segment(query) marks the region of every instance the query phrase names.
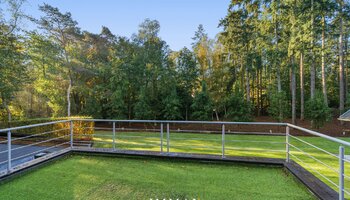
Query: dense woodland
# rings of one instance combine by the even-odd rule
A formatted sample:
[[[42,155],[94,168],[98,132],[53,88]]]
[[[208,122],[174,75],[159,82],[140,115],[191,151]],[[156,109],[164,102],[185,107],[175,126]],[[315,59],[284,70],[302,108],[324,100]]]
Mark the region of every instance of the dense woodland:
[[[350,55],[349,51],[350,25],[350,2],[346,0],[273,0],[269,1],[253,0],[232,0],[224,17],[218,24],[224,30],[214,38],[209,38],[203,26],[199,25],[197,31],[193,35],[192,47],[173,52],[159,35],[161,26],[157,20],[145,19],[139,26],[138,32],[129,37],[115,35],[106,27],[102,27],[100,33],[92,33],[80,29],[78,24],[70,13],[63,13],[58,9],[46,4],[38,8],[42,13],[42,17],[38,19],[28,16],[22,10],[23,0],[0,0],[0,120],[7,121],[30,118],[84,115],[96,118],[131,119],[208,120],[222,120],[245,121],[254,120],[255,116],[269,115],[280,121],[290,117],[294,123],[296,118],[312,120],[315,126],[320,126],[333,116],[337,116],[350,106],[349,80]],[[32,31],[26,29],[25,23],[34,23],[37,28]]]

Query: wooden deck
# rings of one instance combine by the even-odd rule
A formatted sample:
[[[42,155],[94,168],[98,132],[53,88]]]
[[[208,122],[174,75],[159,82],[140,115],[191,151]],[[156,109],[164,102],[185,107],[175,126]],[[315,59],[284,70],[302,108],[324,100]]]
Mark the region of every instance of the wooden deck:
[[[8,173],[5,171],[0,172],[0,184],[4,181],[11,179],[19,175],[38,167],[51,161],[58,159],[63,156],[71,153],[72,152],[70,148],[66,148],[61,150],[60,150],[42,157],[32,160],[23,164],[17,166],[13,168],[12,169],[10,173]]]
[[[161,153],[154,151],[144,151],[122,150],[116,150],[105,148],[94,148],[74,147],[72,152],[79,153],[92,153],[99,154],[120,155],[145,156],[163,158],[171,158],[184,159],[197,160],[210,161],[231,162],[250,163],[255,164],[278,165],[280,165],[282,168],[284,164],[284,159],[267,158],[249,157],[228,156],[223,158],[221,155],[196,154],[182,153]]]
[[[285,168],[287,169],[296,177],[307,187],[320,199],[325,200],[333,200],[338,199],[338,193],[323,182],[311,173],[301,166],[295,162],[294,161],[290,161],[290,162],[284,164]]]

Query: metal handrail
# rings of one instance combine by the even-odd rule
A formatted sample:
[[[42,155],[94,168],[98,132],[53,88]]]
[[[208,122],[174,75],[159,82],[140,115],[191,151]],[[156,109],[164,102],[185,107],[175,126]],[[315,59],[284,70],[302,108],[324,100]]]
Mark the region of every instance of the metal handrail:
[[[217,121],[183,121],[173,120],[175,121],[169,120],[123,120],[103,119],[83,119],[75,118],[71,120],[74,121],[85,121],[104,122],[110,122],[137,123],[162,123],[167,124],[165,123],[174,124],[184,123],[191,124],[215,124],[220,125],[224,124],[229,125],[266,125],[281,126],[285,126],[289,123],[269,122],[237,122]]]
[[[288,123],[287,126],[304,132],[308,133],[312,135],[321,137],[337,143],[350,147],[350,143],[343,140],[332,137],[321,133],[304,128],[291,124]]]
[[[114,122],[135,123],[161,123],[168,124],[166,123],[175,124],[183,123],[192,124],[212,124],[223,125],[221,124],[230,125],[262,125],[283,126],[287,126],[307,133],[327,139],[331,141],[339,143],[350,147],[350,143],[343,140],[338,139],[321,133],[304,128],[289,123],[269,122],[238,122],[216,121],[185,121],[157,120],[124,120],[102,119],[84,119],[74,118],[76,119],[72,119],[72,121],[83,121],[104,122]]]
[[[73,121],[71,120],[60,120],[62,121],[57,121],[42,123],[38,124],[28,125],[16,127],[1,129],[0,128],[0,132],[5,132],[17,130],[29,128],[32,128],[42,126],[55,124],[60,123],[65,123]]]

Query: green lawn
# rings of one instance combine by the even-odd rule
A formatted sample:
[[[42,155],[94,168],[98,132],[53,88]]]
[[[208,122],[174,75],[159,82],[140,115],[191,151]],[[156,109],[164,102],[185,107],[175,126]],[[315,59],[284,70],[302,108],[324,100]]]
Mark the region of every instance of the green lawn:
[[[285,136],[267,136],[245,135],[226,135],[225,140],[226,156],[248,156],[274,158],[281,158],[285,159]],[[338,176],[337,171],[339,167],[338,159],[304,143],[294,138],[290,138],[290,143],[296,147],[289,147],[292,155],[291,158],[307,169],[321,179],[335,190],[338,191],[337,187],[331,181],[338,185]],[[198,153],[205,154],[212,154],[221,155],[221,134],[207,134],[181,133],[171,132],[170,137],[170,152]],[[117,132],[116,141],[116,148],[120,149],[139,150],[160,151],[160,133],[141,132]],[[336,156],[338,153],[338,144],[318,137],[296,137],[330,152]],[[104,131],[96,131],[95,133],[93,146],[99,148],[112,148],[112,132]],[[350,163],[345,163],[345,178],[345,188],[350,191]],[[166,151],[166,135],[164,132],[163,141],[163,150]],[[298,148],[315,158],[311,158],[295,148]],[[345,149],[346,153],[350,154],[350,150]],[[318,163],[315,159],[320,160],[323,164]],[[321,173],[324,177],[320,176],[317,172]],[[345,140],[350,141],[346,137]]]
[[[296,181],[293,176],[285,172],[282,168],[265,166],[232,164],[198,163],[200,162],[151,159],[139,158],[87,156],[76,155],[67,157],[15,179],[0,186],[0,199],[98,199],[168,199],[226,199],[293,199],[297,200],[304,199],[315,199],[302,184]]]

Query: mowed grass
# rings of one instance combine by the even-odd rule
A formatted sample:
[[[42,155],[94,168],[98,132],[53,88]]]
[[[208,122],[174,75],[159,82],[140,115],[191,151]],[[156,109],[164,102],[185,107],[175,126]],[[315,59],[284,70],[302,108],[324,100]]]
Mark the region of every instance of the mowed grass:
[[[8,182],[0,185],[0,199],[12,200],[27,199],[140,199],[216,199],[297,199],[315,199],[311,193],[291,175],[278,167],[233,164],[205,163],[190,161],[168,160],[137,158],[92,156],[76,155],[67,157]]]
[[[319,137],[305,137],[299,136],[294,138],[290,136],[290,147],[291,159],[298,163],[311,172],[335,190],[338,191],[337,185],[339,180],[338,174],[339,162],[337,157],[339,149],[338,144]],[[286,155],[285,151],[286,147],[285,143],[286,139],[284,136],[248,135],[227,134],[225,137],[225,156],[246,156],[255,157],[278,158],[286,159]],[[192,153],[222,155],[222,139],[220,134],[206,134],[170,132],[170,142],[169,146],[170,153]],[[160,138],[160,133],[154,132],[116,132],[116,149],[157,151],[161,151]],[[93,147],[100,148],[112,148],[113,145],[112,132],[108,131],[95,131]],[[350,163],[345,162],[345,189],[350,192]],[[332,154],[328,154],[300,141],[300,139],[325,150]],[[163,134],[163,151],[167,152],[166,137],[166,133]],[[350,150],[345,148],[345,154],[350,154]],[[349,142],[349,138],[340,138]],[[346,197],[350,197],[347,193]]]

